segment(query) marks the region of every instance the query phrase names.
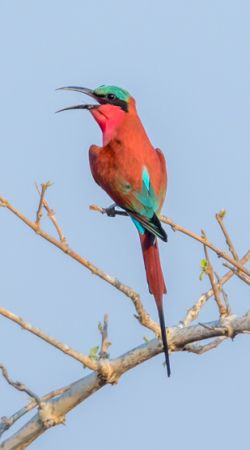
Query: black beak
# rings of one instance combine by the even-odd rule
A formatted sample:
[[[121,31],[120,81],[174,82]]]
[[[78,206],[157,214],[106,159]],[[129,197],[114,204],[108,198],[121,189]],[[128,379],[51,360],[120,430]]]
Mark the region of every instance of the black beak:
[[[62,87],[55,90],[66,90],[80,92],[85,94],[97,100],[97,98],[93,91],[93,90],[87,88],[75,86],[70,86],[66,87]],[[68,110],[77,109],[85,109],[90,110],[95,108],[99,106],[100,105],[90,104],[79,104],[81,105],[69,106],[71,107],[66,107],[55,112],[60,112]]]

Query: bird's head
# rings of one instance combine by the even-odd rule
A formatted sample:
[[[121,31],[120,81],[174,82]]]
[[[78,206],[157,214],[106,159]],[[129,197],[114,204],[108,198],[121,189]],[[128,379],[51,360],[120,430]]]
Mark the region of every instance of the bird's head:
[[[90,104],[81,104],[64,108],[58,111],[58,112],[75,109],[87,109],[95,119],[103,132],[103,141],[105,146],[108,143],[117,129],[121,124],[128,113],[135,110],[135,102],[132,96],[125,89],[115,86],[109,86],[103,85],[93,90],[87,88],[75,86],[71,86],[59,88],[59,90],[63,90],[76,91],[87,95],[93,98],[98,103]]]

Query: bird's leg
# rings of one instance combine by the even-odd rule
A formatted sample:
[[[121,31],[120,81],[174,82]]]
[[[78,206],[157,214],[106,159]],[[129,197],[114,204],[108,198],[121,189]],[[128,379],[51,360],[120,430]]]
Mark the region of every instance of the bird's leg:
[[[121,215],[126,216],[128,215],[126,211],[121,211],[116,209],[117,206],[116,203],[115,203],[104,209],[105,214],[110,217],[115,217],[117,215]]]
[[[116,203],[114,203],[112,204],[108,207],[104,209],[105,213],[110,217],[115,217],[116,213],[115,207],[117,206]]]

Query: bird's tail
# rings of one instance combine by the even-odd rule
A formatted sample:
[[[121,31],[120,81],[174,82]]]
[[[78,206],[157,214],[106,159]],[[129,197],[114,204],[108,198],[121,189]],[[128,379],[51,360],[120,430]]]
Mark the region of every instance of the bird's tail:
[[[161,331],[161,335],[164,349],[166,363],[167,373],[169,377],[171,373],[168,348],[166,331],[164,315],[163,308],[163,294],[167,292],[161,266],[159,253],[157,240],[155,236],[145,230],[144,234],[139,233],[143,255],[144,262],[149,289],[150,293],[154,296],[158,311],[159,318]]]

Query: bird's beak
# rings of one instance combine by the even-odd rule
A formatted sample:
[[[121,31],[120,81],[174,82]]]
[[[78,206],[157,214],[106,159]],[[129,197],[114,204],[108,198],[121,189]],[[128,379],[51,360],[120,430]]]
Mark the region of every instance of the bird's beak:
[[[62,87],[55,90],[66,90],[80,92],[89,96],[97,100],[97,98],[93,90],[87,88],[75,86],[69,86],[65,87]],[[60,112],[68,110],[79,109],[85,109],[89,110],[97,108],[100,105],[92,104],[79,104],[81,105],[69,106],[71,107],[66,107],[55,112]]]

